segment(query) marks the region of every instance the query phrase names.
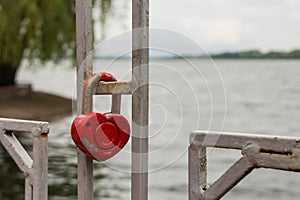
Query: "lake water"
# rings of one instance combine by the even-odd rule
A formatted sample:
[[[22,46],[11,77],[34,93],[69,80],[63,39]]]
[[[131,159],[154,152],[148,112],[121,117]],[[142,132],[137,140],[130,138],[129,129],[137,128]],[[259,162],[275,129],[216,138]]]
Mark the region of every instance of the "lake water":
[[[209,60],[201,59],[175,60],[151,60],[150,71],[150,110],[149,199],[178,200],[187,199],[187,152],[189,133],[195,129],[220,131],[253,133],[258,134],[300,136],[300,60],[216,60],[214,64]],[[76,199],[76,149],[70,137],[69,128],[75,115],[51,122],[49,138],[49,200]],[[248,176],[223,198],[232,200],[245,199],[298,199],[300,194],[298,186],[300,178],[300,173],[290,173],[281,171],[258,169]],[[112,159],[104,163],[95,163],[94,175],[95,199],[115,200],[120,199],[130,199],[130,155],[131,143],[129,142],[123,151]],[[43,68],[29,69],[23,66],[18,75],[18,82],[31,82],[34,89],[60,95],[71,98],[75,95],[75,70],[62,64],[56,67],[51,64],[47,64]],[[22,199],[23,191],[23,182],[22,175],[8,157],[1,150],[0,166],[0,199]],[[239,151],[210,149],[208,157],[208,179],[210,183],[217,178],[241,155]],[[130,60],[95,60],[95,71],[107,71],[112,73],[120,80],[130,80]],[[106,96],[96,96],[94,109],[101,112],[109,111],[110,98]],[[121,113],[131,120],[131,100],[129,96],[123,96]],[[25,138],[24,144],[28,144],[30,140]]]

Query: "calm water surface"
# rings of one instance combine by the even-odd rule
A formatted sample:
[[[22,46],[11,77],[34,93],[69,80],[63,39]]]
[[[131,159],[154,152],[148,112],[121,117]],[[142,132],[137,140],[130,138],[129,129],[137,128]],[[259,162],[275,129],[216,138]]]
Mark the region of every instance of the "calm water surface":
[[[281,135],[300,136],[300,61],[294,60],[217,60],[215,64],[207,60],[152,60],[150,75],[150,148],[149,199],[178,200],[187,199],[187,150],[189,133],[194,129]],[[69,127],[74,116],[69,116],[51,123],[51,132],[49,136],[49,200],[76,199],[76,150],[69,133]],[[260,169],[253,172],[228,194],[223,198],[236,200],[243,199],[298,199],[300,194],[298,186],[300,178],[300,174]],[[130,141],[124,150],[114,158],[104,163],[95,163],[94,179],[95,199],[130,199],[130,150],[131,146]],[[75,74],[74,69],[66,67],[62,64],[56,67],[49,64],[43,68],[31,70],[23,67],[18,74],[18,82],[31,82],[34,89],[60,95],[71,98],[74,96]],[[1,148],[0,164],[0,199],[22,199],[23,191],[23,182],[22,175]],[[210,182],[216,179],[241,155],[239,151],[212,150],[208,154],[208,178]],[[110,71],[120,80],[130,80],[130,60],[120,60],[113,62],[109,60],[95,60],[95,71]],[[110,97],[95,97],[95,110],[105,112],[109,110],[110,102]],[[128,96],[124,96],[122,102],[122,113],[130,120],[131,101]],[[30,143],[30,139],[25,139],[24,144]]]

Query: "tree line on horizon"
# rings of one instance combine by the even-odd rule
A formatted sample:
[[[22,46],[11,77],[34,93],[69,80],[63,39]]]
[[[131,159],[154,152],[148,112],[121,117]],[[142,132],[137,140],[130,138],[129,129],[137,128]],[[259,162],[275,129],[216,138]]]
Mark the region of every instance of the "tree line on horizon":
[[[216,59],[300,59],[300,49],[296,49],[288,52],[276,51],[272,51],[264,53],[258,50],[254,50],[235,52],[227,52],[212,54],[210,54],[210,57]],[[200,57],[204,57],[206,56],[202,56]]]

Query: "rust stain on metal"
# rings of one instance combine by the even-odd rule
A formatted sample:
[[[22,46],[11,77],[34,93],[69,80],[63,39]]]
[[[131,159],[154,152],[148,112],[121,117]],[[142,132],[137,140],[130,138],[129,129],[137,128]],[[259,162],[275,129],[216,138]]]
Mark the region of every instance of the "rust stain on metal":
[[[264,153],[272,155],[283,156],[291,156],[292,154],[292,152],[290,151],[284,151],[278,152],[280,151],[276,151],[273,149],[260,149],[259,153]]]
[[[39,136],[44,137],[48,137],[48,133],[43,133]]]
[[[297,141],[296,139],[294,143],[296,148],[300,148],[300,139],[297,139]]]
[[[296,159],[300,158],[296,155],[292,154],[287,156],[289,157],[287,158],[292,159]]]
[[[300,167],[296,167],[296,168],[289,167],[288,170],[288,171],[299,172],[300,172]]]
[[[40,137],[40,139],[44,140],[48,140],[48,135],[46,134],[41,134]]]
[[[112,81],[114,82],[100,82],[97,89],[96,94],[130,94],[132,93],[131,84],[130,82],[118,82]]]

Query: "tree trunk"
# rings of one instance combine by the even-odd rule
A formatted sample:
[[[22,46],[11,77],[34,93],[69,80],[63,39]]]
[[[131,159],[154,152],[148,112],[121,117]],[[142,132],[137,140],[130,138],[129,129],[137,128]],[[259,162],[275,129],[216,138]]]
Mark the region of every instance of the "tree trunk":
[[[1,63],[0,66],[0,87],[3,86],[15,85],[15,77],[17,69],[18,68],[9,63],[4,63],[6,64]]]

